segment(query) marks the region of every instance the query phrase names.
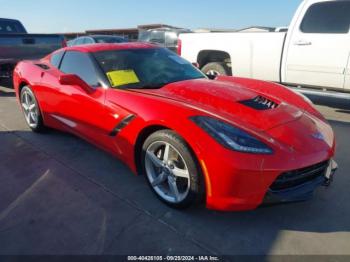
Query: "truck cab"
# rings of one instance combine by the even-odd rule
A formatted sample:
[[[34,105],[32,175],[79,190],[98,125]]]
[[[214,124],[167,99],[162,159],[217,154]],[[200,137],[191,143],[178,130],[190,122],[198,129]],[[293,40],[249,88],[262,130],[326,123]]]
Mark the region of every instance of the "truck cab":
[[[307,86],[315,86],[340,89],[346,88],[350,90],[349,75],[350,33],[349,35],[350,17],[350,1],[311,0],[303,3],[297,11],[291,24],[290,30],[287,36],[284,52],[282,72],[282,81],[286,83],[297,84],[301,84]]]
[[[204,73],[230,75],[257,79],[282,83],[287,85],[317,88],[350,92],[350,36],[349,32],[350,26],[350,0],[304,0],[300,5],[286,32],[279,30],[272,32],[241,32],[180,34],[182,56],[193,63],[197,62]]]

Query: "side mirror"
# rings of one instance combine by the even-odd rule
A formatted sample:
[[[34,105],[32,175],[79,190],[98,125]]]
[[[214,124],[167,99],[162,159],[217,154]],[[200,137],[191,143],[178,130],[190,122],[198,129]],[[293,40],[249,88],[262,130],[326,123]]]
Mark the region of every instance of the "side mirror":
[[[85,91],[85,92],[89,94],[93,93],[94,89],[78,76],[74,74],[64,74],[66,75],[61,75],[59,78],[59,83],[62,85],[74,85],[78,86]]]
[[[193,66],[199,69],[200,66],[199,65],[197,62],[195,62],[191,64],[193,65]]]

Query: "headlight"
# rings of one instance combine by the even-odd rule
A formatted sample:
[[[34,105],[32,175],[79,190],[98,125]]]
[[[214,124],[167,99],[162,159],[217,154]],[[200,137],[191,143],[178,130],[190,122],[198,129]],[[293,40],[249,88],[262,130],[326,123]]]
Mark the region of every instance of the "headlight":
[[[240,129],[226,123],[222,121],[209,117],[199,116],[189,118],[194,122],[203,129],[216,140],[225,147],[236,151],[248,153],[263,154],[272,154],[273,150],[262,142]]]

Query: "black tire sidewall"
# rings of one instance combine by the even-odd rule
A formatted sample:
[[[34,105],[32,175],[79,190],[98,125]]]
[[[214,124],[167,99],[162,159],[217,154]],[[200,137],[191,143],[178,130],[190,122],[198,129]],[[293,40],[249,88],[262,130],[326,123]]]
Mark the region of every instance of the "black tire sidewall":
[[[141,159],[141,169],[146,179],[149,186],[159,199],[168,205],[175,208],[185,208],[190,206],[195,203],[201,202],[203,195],[204,190],[203,185],[202,177],[200,171],[200,169],[194,156],[186,142],[177,134],[170,130],[162,130],[154,133],[148,137],[144,143],[142,148]],[[190,188],[189,192],[187,196],[184,200],[179,203],[173,203],[166,200],[161,197],[154,189],[149,180],[146,172],[145,163],[146,149],[153,143],[158,141],[165,142],[170,144],[177,149],[183,158],[186,163],[188,170],[190,174]]]

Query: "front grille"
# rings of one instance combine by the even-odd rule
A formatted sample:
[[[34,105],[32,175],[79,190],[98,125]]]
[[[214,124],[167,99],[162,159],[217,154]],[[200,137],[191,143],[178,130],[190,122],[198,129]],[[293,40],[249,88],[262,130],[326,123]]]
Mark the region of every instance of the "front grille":
[[[282,190],[298,186],[305,183],[313,180],[321,176],[324,176],[328,167],[330,161],[326,161],[321,163],[308,167],[283,173],[279,176],[271,186],[270,189],[275,191],[278,190]]]
[[[262,96],[260,96],[254,97],[256,98],[245,100],[239,102],[244,105],[252,108],[258,110],[263,110],[274,109],[278,107],[278,103],[275,102],[269,99]]]

